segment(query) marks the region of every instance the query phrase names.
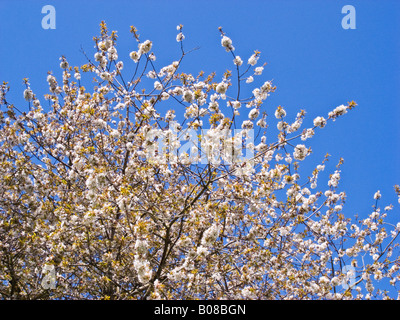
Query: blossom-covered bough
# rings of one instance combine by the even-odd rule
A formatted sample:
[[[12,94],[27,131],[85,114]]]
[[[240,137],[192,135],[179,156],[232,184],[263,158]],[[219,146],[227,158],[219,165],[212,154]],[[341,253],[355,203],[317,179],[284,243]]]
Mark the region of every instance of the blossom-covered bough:
[[[300,130],[306,112],[301,110],[291,124],[284,108],[280,105],[273,111],[279,133],[275,142],[267,142],[265,134],[268,130],[265,100],[275,89],[271,81],[264,82],[260,87],[247,89],[263,73],[264,66],[258,66],[260,52],[256,51],[246,61],[236,54],[231,40],[220,27],[221,44],[233,58],[233,71],[227,71],[221,78],[201,72],[196,76],[181,71],[181,62],[191,52],[184,49],[183,25],[177,26],[181,57],[158,69],[152,41],[141,39],[135,27],[130,30],[138,45],[137,51],[121,54],[116,50],[117,35],[102,22],[100,36],[94,39],[97,52],[80,67],[71,67],[65,57],[61,57],[62,81],[48,73],[49,92],[42,100],[34,94],[26,78],[24,94],[29,108],[15,106],[7,100],[7,82],[0,87],[0,297],[4,299],[341,299],[396,298],[399,263],[397,245],[400,223],[394,226],[384,220],[392,206],[378,207],[380,193],[376,192],[373,212],[365,219],[349,219],[342,214],[346,194],[338,191],[342,159],[326,184],[318,181],[319,173],[324,170],[328,154],[308,177],[299,175],[301,162],[312,152],[306,141],[318,130],[356,106],[354,102],[339,106],[326,116],[315,118],[313,127]],[[90,90],[83,85],[86,74],[91,74],[96,83]],[[54,283],[49,287],[44,270],[54,270]],[[118,60],[123,55],[130,63]]]

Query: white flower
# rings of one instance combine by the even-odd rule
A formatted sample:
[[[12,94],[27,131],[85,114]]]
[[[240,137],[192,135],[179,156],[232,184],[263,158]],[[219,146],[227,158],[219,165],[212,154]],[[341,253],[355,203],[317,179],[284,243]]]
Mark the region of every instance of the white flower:
[[[107,39],[103,41],[100,41],[98,44],[99,49],[103,51],[107,51],[112,45],[112,41],[109,39]]]
[[[261,92],[269,92],[272,88],[272,83],[270,81],[266,81],[266,83],[265,81],[261,88]]]
[[[296,146],[293,155],[296,160],[304,160],[308,153],[308,149],[302,144],[300,144]]]
[[[218,226],[214,225],[213,225],[205,231],[203,235],[203,237],[201,243],[204,246],[209,246],[213,244],[213,242],[215,242],[219,234],[219,230]]]
[[[163,86],[162,85],[159,81],[155,81],[154,84],[154,88],[157,90],[162,90]]]
[[[283,227],[279,229],[280,235],[283,236],[287,236],[290,232],[290,228],[286,227]]]
[[[329,118],[333,118],[335,121],[335,118],[346,113],[347,113],[347,107],[345,105],[341,105],[337,107],[332,111],[328,113]]]
[[[103,55],[99,52],[96,52],[94,55],[95,61],[101,61],[103,59]]]
[[[47,77],[47,82],[48,82],[50,86],[56,86],[57,84],[56,78],[52,75],[50,73]]]
[[[144,260],[139,258],[138,255],[135,255],[134,266],[135,269],[138,274],[138,276],[139,282],[143,283],[147,283],[151,278],[152,274],[152,270],[150,269],[150,265],[148,261]]]
[[[305,141],[306,140],[309,138],[311,138],[314,134],[314,130],[311,128],[307,128],[309,129],[304,130],[301,135],[301,140]]]
[[[134,51],[133,50],[130,54],[130,58],[135,62],[139,62],[138,61],[140,58],[140,54],[138,52]]]
[[[29,88],[28,88],[24,90],[23,95],[25,100],[30,101],[33,99],[33,93],[31,89]]]
[[[100,129],[105,129],[107,126],[107,122],[102,119],[96,119],[94,122],[95,126]]]
[[[331,284],[334,286],[338,286],[341,282],[338,277],[333,277],[331,280]]]
[[[311,183],[311,188],[314,189],[317,187],[317,183],[315,181]]]
[[[208,109],[213,112],[219,111],[218,110],[218,106],[219,108],[218,102],[214,101],[212,102],[210,102]]]
[[[258,297],[251,291],[251,288],[247,287],[245,287],[245,288],[241,290],[241,294],[245,300],[246,299],[254,300]]]
[[[275,117],[278,119],[280,119],[286,116],[286,111],[282,108],[284,107],[278,106],[275,112]]]
[[[67,61],[66,60],[62,60],[64,61],[61,61],[60,66],[61,69],[67,69],[69,65]]]
[[[334,211],[338,212],[342,210],[342,206],[341,205],[337,205],[334,207]]]
[[[179,42],[183,41],[185,38],[185,37],[181,31],[176,37],[176,41]]]
[[[241,107],[241,103],[238,101],[234,101],[232,104],[234,109],[236,110],[240,108]]]
[[[199,246],[197,249],[196,253],[200,256],[205,256],[209,253],[207,248],[203,246]]]
[[[254,74],[257,75],[261,75],[263,70],[265,69],[261,66],[256,68],[255,67]]]
[[[287,129],[287,123],[283,121],[279,121],[281,122],[278,122],[277,127],[277,129],[281,131],[285,129],[286,127]]]
[[[221,94],[225,94],[227,89],[227,84],[223,82],[219,83],[216,87],[216,92]]]
[[[322,285],[328,285],[330,282],[329,278],[325,276],[323,276],[319,278],[319,283]]]
[[[194,98],[194,95],[192,91],[190,90],[185,90],[183,94],[183,99],[187,102],[192,102]]]
[[[243,62],[241,58],[239,57],[241,56],[236,56],[234,60],[233,61],[235,65],[240,66],[241,66]]]
[[[135,244],[135,248],[137,252],[141,255],[143,255],[147,252],[148,246],[147,242],[144,240],[137,240]]]
[[[377,200],[381,198],[381,195],[379,189],[374,195],[374,199]]]
[[[102,80],[106,80],[111,81],[112,79],[112,75],[108,72],[102,72],[101,74],[100,72],[100,77]]]
[[[170,99],[168,98],[170,97],[169,93],[165,92],[164,91],[161,95],[161,99],[164,100]]]
[[[116,54],[117,52],[116,48],[112,46],[106,51],[111,54]]]
[[[241,129],[252,129],[253,127],[253,122],[249,120],[245,120],[245,122],[244,120],[241,127],[243,128]]]
[[[383,278],[383,274],[381,270],[377,270],[374,275],[374,279],[377,280],[381,280]]]
[[[139,45],[139,54],[143,54],[147,53],[151,50],[152,46],[152,42],[150,40],[146,40],[146,41],[140,44]]]
[[[36,100],[33,100],[33,105],[38,108],[40,107],[40,101],[38,99],[34,99]]]
[[[118,70],[122,70],[124,65],[122,61],[118,61],[120,62],[117,62],[116,67]]]
[[[225,36],[223,36],[221,40],[221,44],[226,50],[227,51],[233,51],[234,49],[234,47],[232,45],[232,41],[229,37]]]
[[[250,120],[255,120],[258,116],[259,114],[259,110],[255,108],[250,111],[248,116]]]
[[[114,110],[124,109],[125,108],[125,104],[120,102],[120,103],[117,104],[114,108]]]
[[[324,194],[326,198],[327,197],[331,197],[332,195],[332,191],[330,190],[326,190]]]
[[[155,61],[156,59],[156,57],[154,53],[152,53],[154,52],[150,53],[149,58],[151,61]]]
[[[380,215],[378,211],[375,211],[370,214],[371,219],[377,219],[379,216]]]
[[[191,127],[196,130],[197,128],[198,130],[198,128],[203,126],[203,122],[201,119],[200,121],[196,119],[195,121],[191,123]]]
[[[120,134],[118,130],[115,129],[110,132],[110,136],[116,139],[119,139],[121,135]]]
[[[146,75],[147,77],[151,79],[155,79],[157,77],[157,73],[153,70],[149,71]]]
[[[341,115],[347,113],[347,107],[345,105],[341,105],[339,106],[334,109],[334,113],[339,114],[337,115]]]
[[[267,124],[264,118],[261,119],[256,122],[257,126],[261,127],[262,128],[266,128],[267,126]]]
[[[317,126],[323,128],[326,124],[326,120],[324,118],[319,116],[320,117],[316,117],[313,122],[314,126]]]
[[[338,187],[337,186],[338,184],[340,179],[340,175],[339,171],[336,170],[335,173],[330,176],[330,180],[328,182],[328,186]]]
[[[292,161],[293,160],[290,154],[287,154],[285,158],[285,161],[290,164]]]
[[[108,52],[108,57],[110,61],[114,61],[118,59],[118,56],[117,51],[115,47],[111,47],[107,50]]]
[[[259,56],[255,54],[253,54],[248,60],[248,64],[252,65],[253,67],[256,64],[259,58]]]
[[[246,79],[246,83],[250,83],[254,81],[254,80],[253,76],[250,76]]]
[[[174,111],[172,110],[168,110],[165,117],[166,120],[169,121],[173,120],[175,117]]]

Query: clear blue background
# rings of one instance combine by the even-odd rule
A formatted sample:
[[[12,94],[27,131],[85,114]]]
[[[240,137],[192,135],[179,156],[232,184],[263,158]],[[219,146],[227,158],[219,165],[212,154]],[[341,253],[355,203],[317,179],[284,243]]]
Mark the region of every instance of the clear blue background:
[[[27,108],[22,96],[23,89],[22,78],[29,77],[33,92],[44,94],[47,90],[46,75],[50,69],[60,78],[59,57],[65,55],[72,66],[87,63],[80,50],[81,45],[91,58],[94,52],[92,37],[99,35],[99,22],[105,20],[110,30],[118,30],[118,54],[125,63],[124,73],[130,70],[129,52],[138,48],[129,31],[131,24],[137,27],[142,40],[151,39],[159,68],[179,58],[179,46],[176,41],[176,25],[184,24],[185,48],[201,47],[188,56],[184,65],[185,71],[196,74],[202,69],[207,73],[217,71],[217,80],[227,68],[234,70],[231,57],[220,45],[219,25],[232,39],[237,53],[245,62],[255,49],[262,52],[260,62],[268,63],[258,83],[273,79],[278,90],[265,102],[264,108],[272,120],[275,107],[282,104],[288,112],[288,119],[293,119],[300,108],[307,111],[305,126],[311,126],[314,118],[319,115],[325,116],[335,107],[355,99],[359,107],[320,130],[307,144],[314,152],[307,162],[314,168],[328,151],[332,155],[318,188],[324,190],[329,172],[333,171],[340,157],[345,159],[339,190],[344,190],[349,195],[343,212],[349,217],[357,213],[363,218],[372,211],[374,193],[379,189],[382,194],[382,207],[392,202],[396,207],[391,213],[391,222],[399,222],[400,212],[393,186],[400,183],[399,155],[400,41],[400,0],[367,0],[285,1],[57,1],[44,1],[0,0],[0,81],[8,81],[11,86],[9,101]],[[44,30],[41,25],[42,17],[41,9],[46,3],[56,7],[56,30]],[[341,25],[343,5],[352,4],[356,10],[356,30],[344,30]]]

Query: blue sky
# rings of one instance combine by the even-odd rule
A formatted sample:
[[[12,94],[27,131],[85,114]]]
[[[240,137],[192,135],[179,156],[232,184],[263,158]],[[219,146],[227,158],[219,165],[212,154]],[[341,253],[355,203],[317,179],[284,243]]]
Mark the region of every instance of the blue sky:
[[[22,98],[22,78],[28,77],[34,92],[45,93],[47,89],[46,76],[49,69],[60,77],[59,56],[66,56],[71,65],[81,65],[87,62],[80,51],[81,45],[91,57],[94,51],[92,37],[98,35],[100,21],[105,20],[110,30],[118,30],[118,52],[123,61],[129,62],[128,53],[138,47],[128,31],[131,24],[137,27],[142,40],[151,39],[159,68],[179,58],[179,47],[175,40],[177,24],[184,24],[185,48],[201,47],[188,56],[184,65],[185,71],[196,74],[203,69],[207,74],[216,70],[219,79],[227,68],[233,69],[232,58],[220,45],[219,25],[232,39],[237,53],[246,61],[255,49],[262,51],[260,60],[268,63],[259,82],[273,79],[278,90],[268,98],[263,108],[270,114],[270,120],[277,105],[284,105],[290,120],[301,109],[308,111],[304,126],[311,126],[314,118],[319,115],[325,116],[335,107],[353,100],[358,103],[358,107],[321,130],[307,143],[315,151],[308,161],[311,166],[317,165],[328,151],[332,156],[324,177],[334,170],[339,158],[343,156],[342,178],[339,190],[345,190],[348,196],[344,211],[347,216],[358,214],[364,217],[372,211],[374,193],[379,189],[382,194],[382,207],[393,202],[392,221],[397,222],[400,217],[400,208],[393,188],[393,184],[400,184],[399,103],[400,99],[400,44],[399,40],[400,20],[400,0],[370,1],[366,0],[242,1],[75,1],[42,1],[0,0],[0,81],[8,81],[11,87],[9,98],[16,105],[25,103]],[[346,30],[341,27],[343,5],[353,5],[356,10],[356,30]],[[49,4],[56,8],[56,30],[42,29],[42,7]],[[325,189],[327,180],[319,186]]]

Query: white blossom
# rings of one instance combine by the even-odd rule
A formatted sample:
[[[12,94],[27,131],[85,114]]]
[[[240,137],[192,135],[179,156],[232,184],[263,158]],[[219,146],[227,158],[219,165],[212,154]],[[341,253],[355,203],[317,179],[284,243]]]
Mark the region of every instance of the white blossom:
[[[145,42],[139,44],[139,53],[140,55],[148,53],[151,50],[152,46],[152,42],[149,40],[148,40],[144,41]]]
[[[248,60],[248,64],[252,65],[253,67],[256,64],[259,58],[259,56],[255,54],[253,54]]]
[[[243,120],[242,127],[241,125],[242,129],[252,129],[254,125],[253,126],[253,122],[249,120],[245,120],[244,122]]]
[[[246,78],[246,83],[250,83],[254,81],[254,80],[253,76],[248,76],[250,77]]]
[[[261,75],[264,69],[264,67],[260,66],[261,67],[256,67],[254,71],[254,74],[257,75]]]
[[[314,126],[317,126],[323,128],[326,124],[326,120],[322,117],[318,116],[320,117],[315,118],[313,122]]]
[[[207,229],[204,233],[203,235],[202,242],[201,242],[203,246],[209,246],[213,244],[213,242],[215,242],[219,234],[219,228],[215,225],[213,225]]]
[[[190,90],[185,90],[183,94],[183,99],[187,102],[192,102],[194,99],[194,95],[192,91]]]
[[[140,58],[140,53],[137,52],[137,51],[133,51],[130,53],[130,57],[134,62],[138,62]]]
[[[24,90],[23,95],[25,100],[27,101],[31,101],[33,98],[33,93],[31,89],[28,88]]]
[[[216,92],[221,94],[225,94],[226,91],[228,86],[227,85],[226,83],[222,82],[220,83],[216,86]]]
[[[255,108],[253,109],[249,112],[248,118],[251,120],[255,120],[258,116],[259,114],[259,110]]]
[[[304,160],[308,153],[308,149],[302,144],[298,144],[295,148],[294,150],[293,157],[297,160]]]
[[[234,60],[233,61],[235,65],[240,66],[243,64],[243,60],[239,57],[241,56],[236,56]]]
[[[176,37],[176,41],[179,42],[183,41],[185,38],[185,37],[181,31]]]
[[[275,117],[278,119],[280,119],[286,116],[286,111],[282,108],[284,107],[279,106],[276,110],[275,113]]]
[[[229,37],[225,36],[223,36],[221,40],[221,45],[225,48],[227,52],[229,51],[233,51],[234,49],[234,47],[232,45],[232,41]]]

